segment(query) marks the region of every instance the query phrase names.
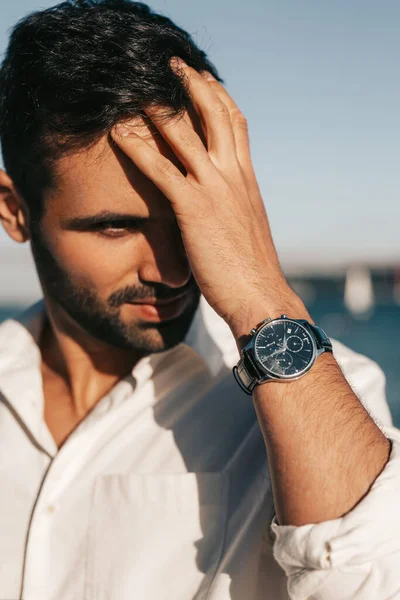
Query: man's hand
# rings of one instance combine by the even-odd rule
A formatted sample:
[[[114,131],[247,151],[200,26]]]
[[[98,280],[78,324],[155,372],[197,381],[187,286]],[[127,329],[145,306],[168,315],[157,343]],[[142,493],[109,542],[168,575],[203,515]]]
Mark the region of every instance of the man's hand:
[[[193,274],[203,294],[209,303],[229,325],[240,348],[249,330],[267,317],[276,317],[284,312],[295,318],[310,318],[303,304],[290,288],[281,271],[273,243],[264,207],[251,163],[246,121],[224,88],[213,79],[207,79],[185,64],[179,63],[173,67],[186,78],[193,105],[200,121],[205,143],[197,133],[188,112],[177,119],[165,119],[163,109],[148,106],[145,111],[181,164],[174,164],[142,137],[136,122],[123,124],[113,129],[112,136],[121,149],[170,201],[176,216]],[[366,492],[387,461],[390,444],[365,410],[345,380],[333,356],[322,355],[305,378],[284,385],[277,381],[255,387],[253,397],[258,418],[266,444],[276,511],[280,524],[302,524],[336,518],[352,508]],[[278,359],[286,348],[285,344],[276,354]]]
[[[117,124],[112,133],[113,139],[123,151],[160,190],[170,201],[176,216],[192,272],[202,293],[213,308],[229,324],[237,339],[267,316],[275,317],[295,305],[302,312],[294,316],[306,316],[301,303],[287,283],[282,273],[272,239],[267,217],[251,161],[246,120],[224,88],[208,73],[200,74],[178,59],[173,59],[172,66],[176,72],[186,79],[193,106],[198,115],[206,142],[206,147],[194,128],[188,113],[166,120],[161,107],[144,107],[145,111],[186,170],[186,174],[154,148],[141,136],[134,123]]]

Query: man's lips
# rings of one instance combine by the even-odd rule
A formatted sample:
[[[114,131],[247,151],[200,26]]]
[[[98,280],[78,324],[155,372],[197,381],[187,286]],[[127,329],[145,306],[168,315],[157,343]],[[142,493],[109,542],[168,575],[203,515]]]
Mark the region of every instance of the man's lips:
[[[172,299],[165,299],[161,300],[153,299],[142,300],[129,303],[130,305],[135,306],[138,312],[147,320],[155,321],[157,322],[178,317],[184,310],[186,306],[188,296],[188,292]]]
[[[155,299],[141,300],[130,302],[130,304],[152,305],[153,306],[162,306],[177,302],[178,301],[186,297],[188,293],[187,292],[185,293],[180,295],[173,298],[167,299]]]

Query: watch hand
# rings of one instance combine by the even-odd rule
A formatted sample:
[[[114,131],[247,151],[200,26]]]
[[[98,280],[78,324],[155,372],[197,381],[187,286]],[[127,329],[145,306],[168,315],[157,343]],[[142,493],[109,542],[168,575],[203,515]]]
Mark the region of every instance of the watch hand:
[[[271,358],[285,351],[286,351],[286,347],[280,347],[280,349],[269,356],[269,358]]]

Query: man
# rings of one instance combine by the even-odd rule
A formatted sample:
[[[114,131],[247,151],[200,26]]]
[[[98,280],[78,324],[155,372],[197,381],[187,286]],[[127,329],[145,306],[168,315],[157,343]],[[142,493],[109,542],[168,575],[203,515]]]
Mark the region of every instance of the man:
[[[30,242],[45,299],[0,327],[1,452],[0,547],[0,598],[5,600],[204,599],[216,600],[394,598],[400,589],[397,566],[400,555],[399,527],[394,508],[400,486],[400,434],[392,425],[383,393],[383,376],[375,364],[338,344],[333,346],[287,283],[280,268],[250,157],[246,121],[220,82],[216,70],[184,31],[142,5],[123,0],[80,0],[27,16],[13,31],[1,73],[1,138],[5,169],[0,178],[0,214],[5,231],[17,242]]]

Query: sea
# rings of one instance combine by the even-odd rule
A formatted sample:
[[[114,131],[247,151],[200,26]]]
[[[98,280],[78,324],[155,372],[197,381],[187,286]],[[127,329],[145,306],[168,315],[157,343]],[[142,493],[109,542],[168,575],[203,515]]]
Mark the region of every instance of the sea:
[[[309,307],[313,320],[326,331],[328,335],[342,342],[357,352],[364,354],[377,362],[384,372],[386,377],[386,393],[394,424],[400,428],[400,305],[394,301],[386,300],[376,304],[367,314],[356,316],[347,311],[342,294],[321,294],[320,298],[314,299]],[[20,312],[24,307],[0,306],[0,322]]]

